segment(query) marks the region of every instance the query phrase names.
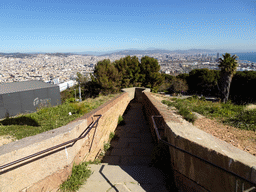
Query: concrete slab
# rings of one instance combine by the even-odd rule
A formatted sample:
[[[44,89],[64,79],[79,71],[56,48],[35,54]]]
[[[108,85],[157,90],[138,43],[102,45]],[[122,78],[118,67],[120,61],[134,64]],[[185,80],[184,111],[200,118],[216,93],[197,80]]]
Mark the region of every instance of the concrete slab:
[[[131,191],[127,188],[125,184],[115,184],[113,188],[112,186],[109,190],[106,191],[109,192],[117,192],[115,191],[122,192],[129,192]]]
[[[129,191],[136,192],[146,192],[144,191],[159,192],[159,191],[163,192],[167,191],[164,184],[164,176],[160,171],[155,168],[146,166],[120,166],[100,164],[101,165],[91,165],[89,166],[93,173],[87,181],[79,190],[79,192],[107,192],[105,191],[112,192],[110,191],[117,192],[115,191],[125,192]]]

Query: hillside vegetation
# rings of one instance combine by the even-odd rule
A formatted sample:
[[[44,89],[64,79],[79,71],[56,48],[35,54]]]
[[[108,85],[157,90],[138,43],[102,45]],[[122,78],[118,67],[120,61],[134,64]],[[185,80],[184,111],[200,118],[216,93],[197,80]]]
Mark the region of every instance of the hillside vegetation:
[[[48,106],[50,107],[46,107],[36,110],[38,111],[33,113],[22,115],[17,117],[9,118],[8,117],[0,121],[0,135],[7,135],[11,136],[15,139],[22,139],[22,138],[38,134],[47,131],[60,127],[67,124],[72,121],[80,117],[94,109],[98,108],[98,107],[111,99],[119,94],[111,94],[107,96],[101,96],[94,98],[95,99],[90,98],[79,103],[77,102],[71,102],[73,99],[66,100],[63,104],[54,107]]]
[[[195,117],[193,116],[192,112],[196,112],[202,115],[207,117],[216,119],[221,122],[241,129],[256,131],[256,108],[250,107],[243,105],[235,105],[230,102],[224,103],[207,101],[196,96],[185,99],[181,99],[163,100],[162,102],[167,105],[176,107],[179,111],[184,118],[193,122],[195,121]],[[181,113],[183,111],[189,111],[186,113]]]

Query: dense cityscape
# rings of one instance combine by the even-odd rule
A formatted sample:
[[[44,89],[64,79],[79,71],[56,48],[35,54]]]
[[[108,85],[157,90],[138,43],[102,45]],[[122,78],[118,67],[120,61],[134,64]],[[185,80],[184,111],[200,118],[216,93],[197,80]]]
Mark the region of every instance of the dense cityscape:
[[[75,80],[77,72],[79,72],[84,75],[92,73],[97,62],[108,58],[112,62],[126,56],[125,54],[114,53],[109,55],[99,56],[88,55],[68,54],[26,54],[26,56],[6,55],[0,56],[0,83],[34,80],[38,80],[50,83],[54,83],[56,84],[66,82],[70,80]],[[206,68],[213,69],[218,69],[217,57],[221,57],[219,53],[204,54],[200,53],[191,55],[187,54],[174,53],[170,54],[164,53],[149,53],[148,56],[156,58],[161,66],[161,72],[166,74],[177,75],[183,73],[188,73],[194,69]],[[256,71],[256,63],[245,61],[239,61],[238,71],[247,71],[252,70]],[[140,60],[145,54],[134,54],[130,56],[137,56]]]

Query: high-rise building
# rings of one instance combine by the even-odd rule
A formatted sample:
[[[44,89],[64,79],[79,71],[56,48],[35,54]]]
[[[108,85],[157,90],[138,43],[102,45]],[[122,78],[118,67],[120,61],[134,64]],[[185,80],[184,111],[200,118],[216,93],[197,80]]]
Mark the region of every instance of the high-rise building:
[[[219,57],[219,53],[217,53],[217,59],[221,58]]]

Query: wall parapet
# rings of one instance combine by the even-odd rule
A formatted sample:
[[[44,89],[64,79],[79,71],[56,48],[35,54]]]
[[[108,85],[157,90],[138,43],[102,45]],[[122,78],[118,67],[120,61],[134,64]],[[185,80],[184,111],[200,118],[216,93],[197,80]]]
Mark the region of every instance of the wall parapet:
[[[168,142],[177,147],[187,151],[195,155],[234,173],[252,182],[256,183],[256,157],[233,146],[197,128],[190,123],[184,122],[180,120],[159,101],[152,97],[151,93],[143,93],[145,111],[151,126],[152,133],[154,132],[153,123],[150,117],[153,115],[162,115],[161,122],[157,122],[164,128],[162,135],[168,139]],[[242,181],[227,173],[217,168],[205,163],[194,157],[170,147],[169,149],[171,157],[171,163],[174,170],[174,176],[177,187],[184,191],[228,191],[242,190],[242,183],[244,182],[244,189],[247,189],[251,187],[248,183]]]
[[[0,171],[0,191],[4,192],[7,191],[56,191],[61,183],[71,174],[72,166],[86,160],[94,160],[103,148],[103,144],[108,140],[110,132],[114,132],[118,122],[118,117],[123,114],[130,101],[129,94],[127,93],[123,93],[109,101],[98,108],[68,124],[59,128],[55,129],[33,136],[22,139],[18,141],[7,144],[0,147],[0,165],[5,164],[51,147],[70,140],[79,137],[90,124],[95,120],[94,115],[102,115],[101,119],[99,120],[97,128],[93,128],[89,134],[83,139],[77,141],[71,146],[66,146],[56,150],[24,162],[12,167],[4,169]]]

